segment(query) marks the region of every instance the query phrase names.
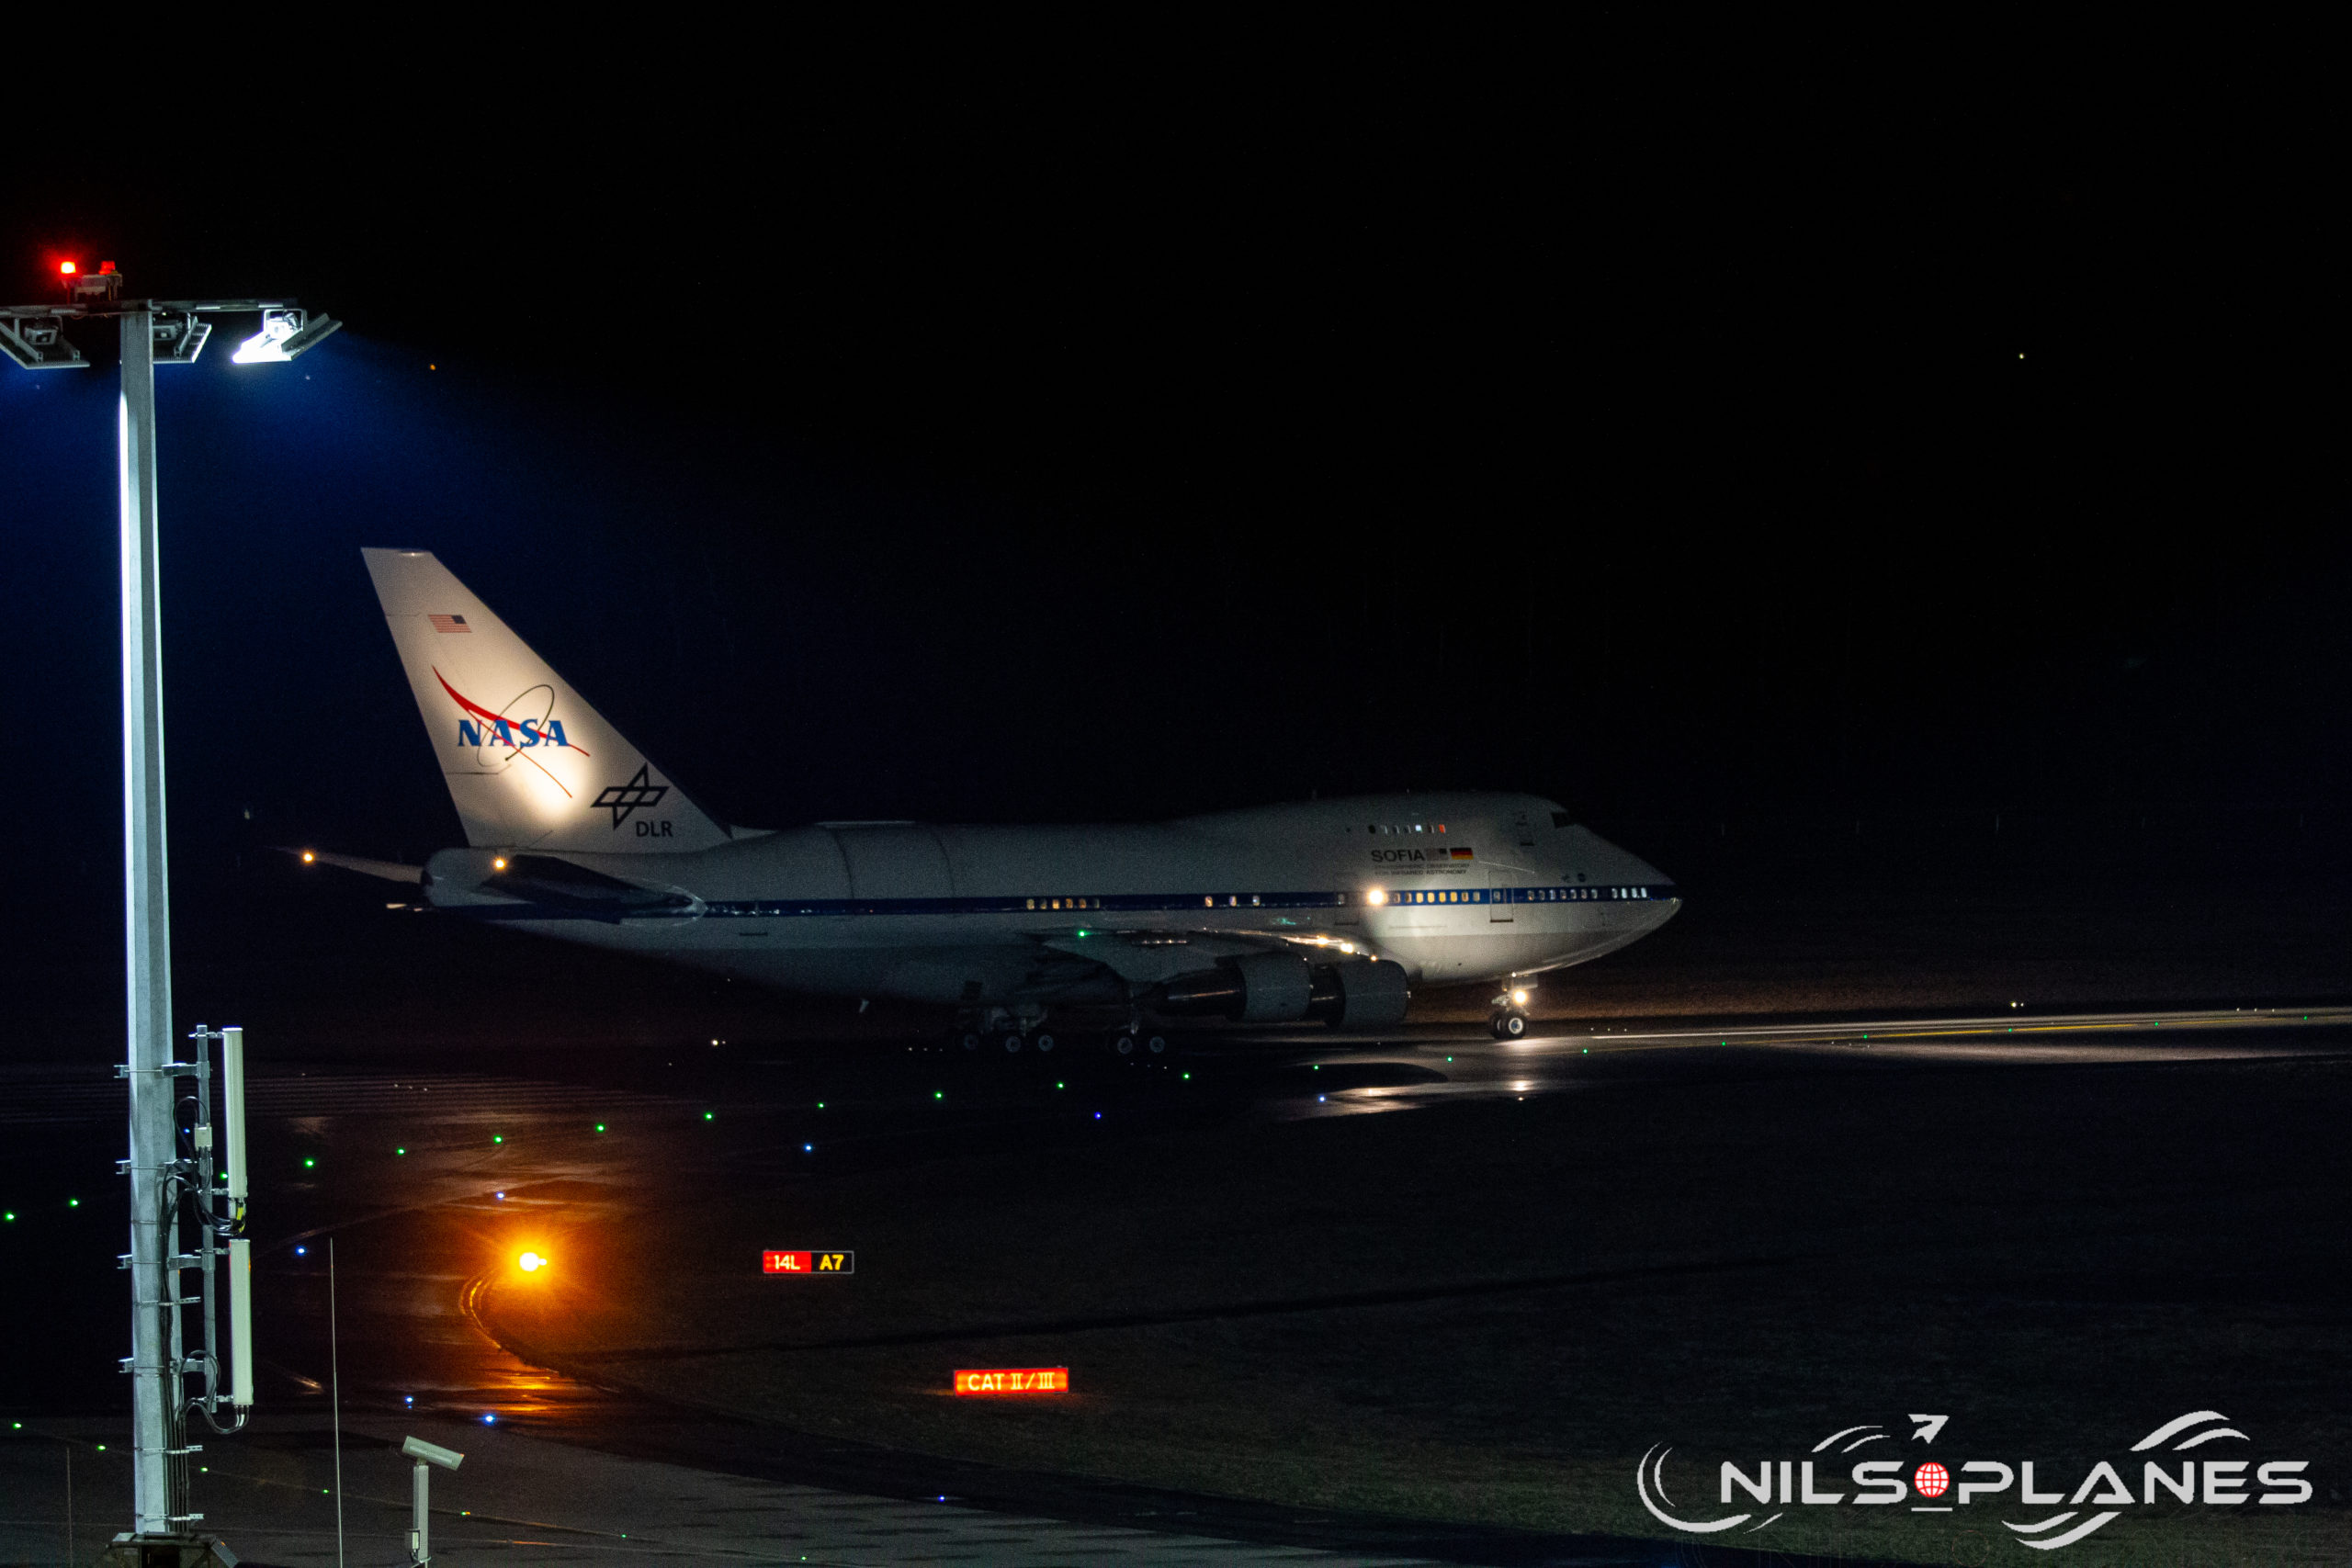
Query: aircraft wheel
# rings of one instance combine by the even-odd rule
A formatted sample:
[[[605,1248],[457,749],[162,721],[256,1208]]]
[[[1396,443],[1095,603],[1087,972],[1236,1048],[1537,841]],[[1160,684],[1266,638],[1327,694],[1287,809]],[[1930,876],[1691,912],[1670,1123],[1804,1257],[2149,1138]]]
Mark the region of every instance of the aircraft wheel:
[[[1154,1033],[1146,1038],[1145,1044],[1148,1052],[1153,1055],[1162,1055],[1168,1050],[1169,1042],[1164,1035]]]
[[[1497,1040],[1515,1040],[1524,1035],[1528,1021],[1524,1015],[1514,1011],[1496,1014],[1490,1021],[1490,1032]]]
[[[1049,1053],[1054,1050],[1057,1043],[1054,1035],[1041,1032],[1035,1038],[1035,1046],[1040,1053]]]
[[[1006,1034],[1002,1039],[1003,1049],[1008,1053],[1017,1053],[1023,1048],[1023,1036],[1015,1032]]]
[[[978,1051],[982,1042],[981,1037],[978,1032],[967,1032],[961,1033],[960,1040],[962,1047],[967,1051]]]
[[[1118,1055],[1124,1056],[1130,1055],[1136,1051],[1137,1043],[1135,1034],[1123,1032],[1115,1036],[1112,1043],[1112,1049]]]

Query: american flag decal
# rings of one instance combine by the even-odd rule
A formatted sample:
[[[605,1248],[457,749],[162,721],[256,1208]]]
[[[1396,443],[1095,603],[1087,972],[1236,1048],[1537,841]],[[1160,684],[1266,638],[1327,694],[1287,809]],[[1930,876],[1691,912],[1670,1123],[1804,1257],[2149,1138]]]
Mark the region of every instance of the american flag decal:
[[[470,634],[470,629],[462,615],[434,614],[427,616],[436,632],[447,634]]]

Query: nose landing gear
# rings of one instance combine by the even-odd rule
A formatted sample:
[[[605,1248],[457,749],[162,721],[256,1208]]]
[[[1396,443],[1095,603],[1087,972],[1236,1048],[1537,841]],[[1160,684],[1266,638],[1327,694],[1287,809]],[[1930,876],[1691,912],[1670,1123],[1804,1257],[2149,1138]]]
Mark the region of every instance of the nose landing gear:
[[[1530,1021],[1527,1009],[1535,987],[1532,984],[1514,979],[1490,1001],[1489,1031],[1498,1041],[1518,1040],[1526,1034]]]

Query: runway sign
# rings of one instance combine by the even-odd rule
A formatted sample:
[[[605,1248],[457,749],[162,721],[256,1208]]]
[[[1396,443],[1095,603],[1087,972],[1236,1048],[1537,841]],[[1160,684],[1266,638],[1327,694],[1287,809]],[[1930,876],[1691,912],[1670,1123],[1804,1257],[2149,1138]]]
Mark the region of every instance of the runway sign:
[[[807,1251],[768,1250],[762,1253],[763,1269],[767,1274],[849,1274],[854,1272],[854,1253],[851,1251]]]
[[[958,1395],[984,1395],[1067,1393],[1069,1389],[1069,1370],[1065,1367],[1021,1369],[959,1369],[954,1372],[954,1392]]]

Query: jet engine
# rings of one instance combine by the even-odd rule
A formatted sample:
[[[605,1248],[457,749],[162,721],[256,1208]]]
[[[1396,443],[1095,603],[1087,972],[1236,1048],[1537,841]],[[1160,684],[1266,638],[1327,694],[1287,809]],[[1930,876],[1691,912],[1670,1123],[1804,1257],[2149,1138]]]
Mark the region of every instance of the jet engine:
[[[1215,968],[1176,976],[1166,982],[1152,1005],[1169,1016],[1218,1016],[1243,1022],[1292,1022],[1309,1019],[1360,1027],[1380,1027],[1403,1021],[1408,999],[1406,974],[1401,965],[1385,961],[1353,961],[1320,965],[1292,953],[1264,953],[1220,960]]]

